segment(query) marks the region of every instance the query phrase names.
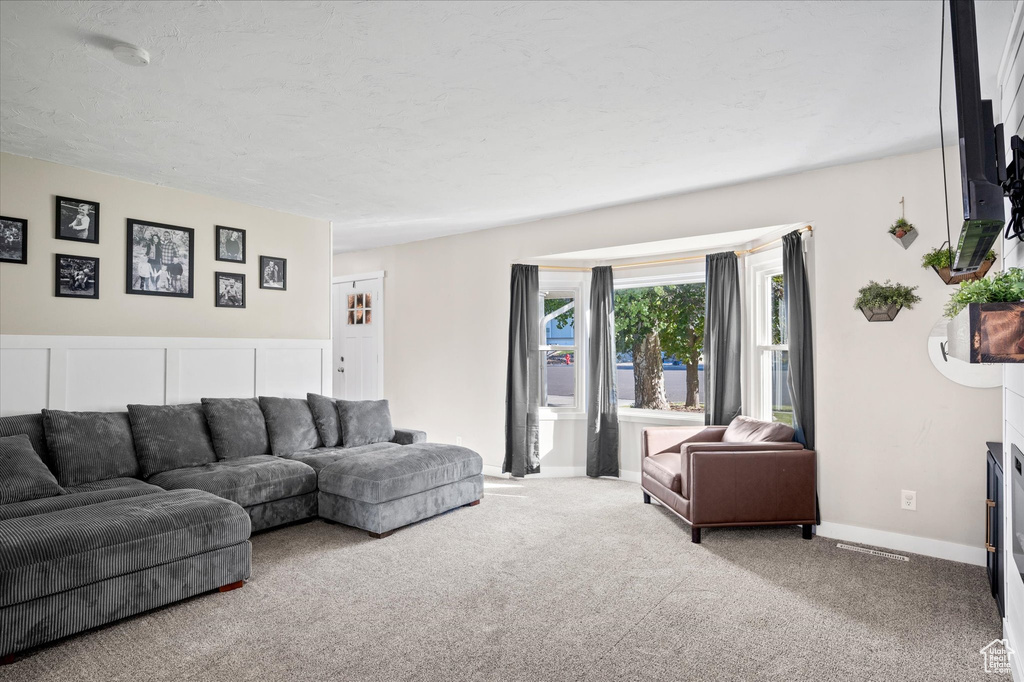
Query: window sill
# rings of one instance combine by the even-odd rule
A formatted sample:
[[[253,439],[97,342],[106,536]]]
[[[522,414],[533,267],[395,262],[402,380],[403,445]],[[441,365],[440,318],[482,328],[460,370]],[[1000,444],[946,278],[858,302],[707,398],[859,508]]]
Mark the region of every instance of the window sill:
[[[584,420],[587,417],[585,412],[572,409],[556,410],[548,408],[541,408],[539,412],[539,420],[544,421]]]
[[[628,407],[624,408],[619,407],[619,421],[652,424],[679,425],[704,425],[704,413],[675,413],[658,410],[648,410]]]

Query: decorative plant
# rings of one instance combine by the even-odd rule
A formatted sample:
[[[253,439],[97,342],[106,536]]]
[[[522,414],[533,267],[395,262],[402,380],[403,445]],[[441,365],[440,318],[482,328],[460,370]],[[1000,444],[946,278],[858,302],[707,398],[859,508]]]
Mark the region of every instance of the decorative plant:
[[[910,287],[897,283],[893,284],[887,279],[882,285],[872,280],[859,290],[859,294],[854,304],[855,309],[887,308],[894,305],[903,308],[912,309],[914,304],[918,303],[921,298],[914,293],[918,286]]]
[[[922,267],[927,268],[932,267],[938,269],[951,267],[951,255],[950,250],[946,246],[938,247],[926,253],[922,258]],[[991,249],[985,257],[985,261],[995,261],[996,255]]]
[[[1006,271],[995,276],[962,283],[952,295],[944,310],[945,315],[950,318],[955,317],[959,312],[972,303],[1017,302],[1024,301],[1024,269],[1018,268],[1011,268]]]
[[[903,237],[908,233],[915,230],[916,228],[904,218],[902,217],[897,219],[889,229],[889,233],[899,239]]]

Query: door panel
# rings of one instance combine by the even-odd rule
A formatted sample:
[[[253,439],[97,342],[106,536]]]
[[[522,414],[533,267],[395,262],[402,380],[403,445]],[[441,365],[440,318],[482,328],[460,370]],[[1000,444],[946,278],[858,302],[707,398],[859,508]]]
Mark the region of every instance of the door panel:
[[[333,385],[334,397],[349,400],[363,400],[380,398],[382,388],[379,384],[381,358],[379,354],[382,317],[381,279],[335,283],[333,287],[332,305],[334,313],[333,320],[334,378]]]

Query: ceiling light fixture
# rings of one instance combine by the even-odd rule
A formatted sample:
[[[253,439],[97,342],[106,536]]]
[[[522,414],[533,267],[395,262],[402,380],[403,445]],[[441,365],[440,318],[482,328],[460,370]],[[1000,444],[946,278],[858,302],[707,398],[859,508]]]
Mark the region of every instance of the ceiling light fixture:
[[[131,66],[147,66],[150,62],[150,57],[148,52],[140,47],[128,44],[120,44],[114,47],[113,52],[114,56],[120,61]]]

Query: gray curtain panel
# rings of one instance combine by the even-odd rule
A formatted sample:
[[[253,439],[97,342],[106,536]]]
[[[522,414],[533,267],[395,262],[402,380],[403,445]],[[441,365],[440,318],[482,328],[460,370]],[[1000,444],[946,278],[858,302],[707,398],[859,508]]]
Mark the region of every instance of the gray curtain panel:
[[[706,284],[704,364],[705,372],[705,422],[709,425],[728,425],[741,411],[742,404],[741,389],[741,307],[737,255],[732,251],[707,255],[706,260]]]
[[[616,357],[614,338],[614,296],[612,267],[594,267],[592,273],[590,303],[591,324],[587,373],[587,476],[594,477],[619,475],[619,442],[617,408]]]
[[[538,349],[540,320],[538,311],[539,291],[537,266],[516,264],[512,266],[506,401],[506,452],[502,470],[517,478],[540,471],[539,442],[539,417],[540,361]]]
[[[809,449],[814,449],[815,433],[813,355],[810,298],[803,255],[802,240],[798,230],[783,236],[783,263],[784,303],[787,315],[788,351],[788,383],[794,410],[795,439]]]

